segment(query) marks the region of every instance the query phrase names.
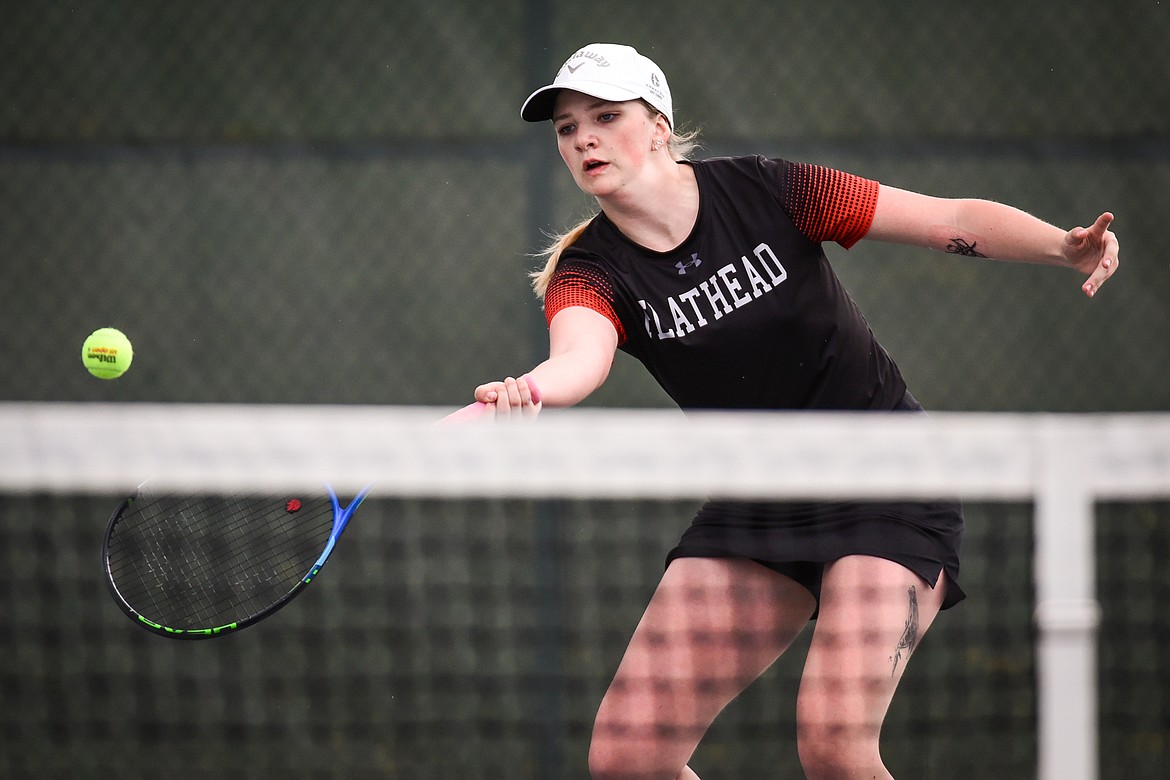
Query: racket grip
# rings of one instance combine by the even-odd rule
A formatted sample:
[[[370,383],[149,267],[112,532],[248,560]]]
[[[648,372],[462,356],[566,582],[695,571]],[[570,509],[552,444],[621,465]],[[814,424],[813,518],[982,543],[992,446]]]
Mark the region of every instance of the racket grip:
[[[484,402],[476,401],[448,415],[440,420],[438,424],[454,424],[466,422],[476,419],[483,415],[488,406]],[[541,404],[541,393],[531,376],[526,374],[522,377],[528,384],[533,403]]]
[[[471,421],[480,417],[486,409],[487,405],[482,402],[476,401],[442,418],[438,424],[453,424]]]

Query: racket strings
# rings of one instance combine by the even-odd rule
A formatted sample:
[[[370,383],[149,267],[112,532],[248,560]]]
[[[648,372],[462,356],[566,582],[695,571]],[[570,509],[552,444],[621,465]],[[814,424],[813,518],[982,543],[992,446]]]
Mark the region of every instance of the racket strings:
[[[240,621],[273,606],[308,574],[324,548],[333,524],[333,506],[326,495],[305,500],[292,512],[283,498],[243,496],[175,496],[142,494],[125,509],[109,539],[108,557],[111,579],[124,600],[147,619],[175,628],[207,628]]]
[[[307,549],[290,548],[286,545],[266,548],[257,545],[265,541],[259,521],[269,519],[264,515],[256,515],[257,521],[243,525],[236,510],[222,513],[220,525],[209,536],[207,527],[191,527],[193,521],[198,525],[204,518],[200,515],[191,516],[191,507],[186,507],[177,516],[183,521],[160,532],[157,522],[151,528],[145,560],[149,569],[145,576],[139,575],[143,586],[138,593],[127,592],[127,598],[142,598],[161,614],[175,614],[168,624],[184,618],[193,625],[207,625],[229,616],[235,617],[264,608],[294,585],[298,575],[286,572],[280,577],[276,567],[287,555],[289,548],[294,554],[293,561],[296,571],[307,569],[320,544],[314,539]],[[190,544],[175,546],[182,534],[190,534]],[[210,517],[223,510],[215,506]]]

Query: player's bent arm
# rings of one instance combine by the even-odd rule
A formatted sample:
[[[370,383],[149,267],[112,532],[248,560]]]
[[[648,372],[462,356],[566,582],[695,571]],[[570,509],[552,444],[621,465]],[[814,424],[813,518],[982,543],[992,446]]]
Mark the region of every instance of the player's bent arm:
[[[549,326],[550,349],[549,358],[528,372],[540,390],[542,405],[558,407],[571,406],[581,401],[602,385],[608,376],[618,344],[618,334],[608,318],[592,309],[581,306],[570,306],[556,313]]]

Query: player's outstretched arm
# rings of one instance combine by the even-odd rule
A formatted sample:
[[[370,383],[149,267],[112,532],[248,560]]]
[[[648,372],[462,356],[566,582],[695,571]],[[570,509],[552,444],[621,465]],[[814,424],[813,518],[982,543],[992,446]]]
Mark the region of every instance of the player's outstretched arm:
[[[1118,240],[1109,229],[1114,215],[1104,213],[1089,227],[1066,231],[1011,206],[987,200],[938,198],[882,185],[873,221],[866,238],[926,247],[953,254],[1018,262],[1051,264],[1071,268],[1088,276],[1081,285],[1086,295],[1093,296],[1118,267]]]

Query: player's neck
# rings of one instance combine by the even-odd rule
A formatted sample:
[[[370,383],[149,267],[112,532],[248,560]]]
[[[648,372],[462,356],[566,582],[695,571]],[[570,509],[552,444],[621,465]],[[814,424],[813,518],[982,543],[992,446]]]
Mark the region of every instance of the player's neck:
[[[643,187],[634,192],[604,199],[600,204],[608,219],[630,240],[653,251],[664,252],[675,249],[689,237],[697,220],[699,205],[699,194],[695,175],[691,165],[673,164],[669,168],[662,168],[662,174],[648,179]]]

